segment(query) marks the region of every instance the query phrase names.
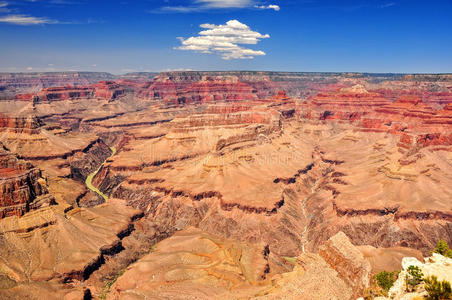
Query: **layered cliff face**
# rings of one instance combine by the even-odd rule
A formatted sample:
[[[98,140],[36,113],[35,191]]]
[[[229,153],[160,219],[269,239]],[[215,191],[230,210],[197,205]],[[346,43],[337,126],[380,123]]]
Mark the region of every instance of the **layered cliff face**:
[[[368,86],[371,90],[379,93],[391,101],[395,101],[402,97],[419,97],[426,104],[436,109],[440,109],[445,105],[452,102],[452,85],[450,76],[444,75],[420,75],[410,75],[404,76],[395,80],[385,80],[381,82],[375,83]]]
[[[369,282],[370,275],[390,266],[400,266],[402,256],[426,254],[440,238],[450,241],[451,223],[451,103],[447,104],[448,77],[407,78],[397,75],[247,72],[165,72],[151,79],[145,74],[83,86],[52,87],[9,101],[0,101],[0,140],[10,152],[36,166],[21,171],[25,179],[13,178],[17,168],[5,167],[9,182],[2,193],[19,203],[39,192],[33,182],[41,182],[43,195],[53,195],[55,205],[43,205],[0,220],[1,244],[0,255],[5,267],[0,269],[0,281],[16,288],[0,289],[0,296],[22,298],[39,294],[51,299],[94,297],[120,299],[135,295],[176,298],[184,292],[199,298],[300,298],[315,295],[322,299],[332,294],[339,299],[355,299]],[[447,100],[433,101],[432,94]]]
[[[84,86],[104,80],[111,80],[116,77],[108,73],[92,72],[50,72],[48,73],[0,73],[0,99],[13,99],[16,94],[30,93],[37,92],[44,88],[50,87],[71,85],[69,86]]]
[[[0,113],[0,131],[6,132],[11,131],[17,133],[27,133],[31,134],[39,132],[39,128],[43,125],[43,122],[36,117],[32,115],[12,116],[2,113]]]
[[[129,91],[130,91],[126,86],[127,82],[122,81],[116,82],[108,81],[98,82],[95,86],[94,84],[95,93],[95,97],[102,99],[113,100],[114,100],[124,95]]]
[[[134,84],[124,80],[117,81],[119,82],[108,81],[104,81],[88,86],[69,86],[69,85],[58,87],[51,87],[42,89],[39,93],[16,94],[16,99],[22,101],[45,102],[49,102],[69,100],[74,100],[95,98],[105,100],[113,100],[132,92],[131,85]]]
[[[237,77],[229,77],[224,79],[212,77],[203,77],[201,81],[195,83],[182,92],[182,95],[178,97],[177,102],[182,103],[201,102],[199,103],[218,101],[229,101],[252,100],[257,99],[257,95],[253,92],[253,88],[247,84],[239,81]]]
[[[33,102],[48,102],[66,100],[72,99],[89,98],[93,96],[94,92],[93,88],[85,87],[80,87],[67,86],[63,87],[53,87],[44,89],[35,96],[33,96]]]
[[[333,119],[353,121],[359,119],[364,115],[372,111],[377,107],[392,103],[377,93],[368,92],[362,85],[356,85],[349,88],[342,88],[338,90],[323,92],[319,92],[316,96],[311,99],[310,104],[314,105],[314,110],[317,114],[318,118],[323,120],[328,119]]]
[[[336,83],[340,80],[338,74],[326,73],[311,74],[307,73],[261,72],[173,72],[169,73],[161,73],[145,86],[143,90],[137,93],[142,97],[165,100],[166,102],[181,103],[192,101],[233,100],[244,100],[265,99],[271,97],[279,90],[285,90],[289,95],[294,96],[306,97],[315,94],[323,87]]]
[[[189,77],[185,79],[169,77],[164,77],[160,75],[155,78],[152,83],[148,84],[143,91],[139,91],[139,95],[143,97],[162,99],[167,103],[177,104],[201,103],[219,101],[229,101],[256,100],[258,96],[252,86],[240,81],[238,77],[234,76],[204,76],[197,80]]]
[[[379,93],[367,91],[362,85],[351,87],[325,93],[321,92],[308,103],[303,104],[301,108],[303,116],[312,119],[350,121],[366,132],[386,132],[402,136],[400,140],[400,151],[405,152],[409,149],[415,151],[416,147],[424,147],[430,145],[441,145],[450,146],[451,115],[448,104],[441,109],[435,109],[426,104],[417,96],[403,96],[392,102],[385,98]]]
[[[55,204],[53,197],[48,193],[46,180],[42,175],[41,171],[30,164],[18,159],[0,144],[0,188],[1,198],[0,205],[0,218],[8,217],[13,215],[20,216],[31,210],[50,205]]]

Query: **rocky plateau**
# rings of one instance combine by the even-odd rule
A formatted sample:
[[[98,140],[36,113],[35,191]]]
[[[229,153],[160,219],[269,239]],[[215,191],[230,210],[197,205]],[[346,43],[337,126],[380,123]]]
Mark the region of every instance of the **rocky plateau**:
[[[441,238],[452,245],[452,75],[335,73],[235,72],[164,72],[159,74],[135,73],[117,76],[106,73],[66,73],[0,74],[0,248],[0,299],[358,299],[370,284],[375,273],[402,269],[403,257],[427,257]]]

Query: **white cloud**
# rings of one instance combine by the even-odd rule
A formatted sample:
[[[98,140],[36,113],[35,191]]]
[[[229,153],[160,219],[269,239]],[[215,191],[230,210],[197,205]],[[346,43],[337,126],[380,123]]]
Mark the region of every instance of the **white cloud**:
[[[31,67],[27,67],[28,72],[29,71],[32,71],[34,69]]]
[[[179,13],[200,12],[215,9],[234,9],[247,8],[270,9],[274,9],[275,11],[279,11],[280,7],[274,4],[268,5],[261,5],[255,0],[191,0],[189,5],[185,5],[165,6],[149,12],[154,13],[170,12]]]
[[[258,9],[272,9],[276,11],[279,11],[280,9],[281,8],[277,5],[275,4],[271,4],[269,5],[255,5],[254,7]]]
[[[210,8],[241,8],[248,7],[254,2],[251,0],[196,0],[195,3]]]
[[[384,8],[388,8],[393,6],[397,4],[394,2],[390,2],[385,4],[384,4],[379,7]]]
[[[206,29],[200,32],[198,36],[186,39],[182,38],[178,38],[181,42],[183,44],[175,49],[195,51],[203,53],[219,53],[223,59],[227,60],[232,59],[252,59],[256,56],[260,56],[267,55],[263,51],[246,48],[239,46],[239,44],[252,45],[256,44],[262,39],[271,37],[267,34],[263,35],[258,32],[252,31],[247,25],[235,20],[230,20],[225,25],[205,24],[201,24],[200,27]]]
[[[33,25],[52,24],[56,24],[59,22],[58,21],[50,19],[40,17],[36,17],[20,14],[14,14],[16,15],[12,15],[0,16],[0,23],[6,23],[18,25]]]
[[[167,12],[182,13],[186,13],[200,11],[204,10],[206,9],[202,7],[188,6],[165,6],[160,9],[149,11],[151,13]]]
[[[0,1],[0,12],[2,13],[6,13],[11,12],[11,9],[8,8],[9,3],[4,1]]]
[[[176,68],[174,69],[168,68],[164,69],[158,71],[160,72],[170,72],[185,71],[193,71],[193,69],[187,68]]]

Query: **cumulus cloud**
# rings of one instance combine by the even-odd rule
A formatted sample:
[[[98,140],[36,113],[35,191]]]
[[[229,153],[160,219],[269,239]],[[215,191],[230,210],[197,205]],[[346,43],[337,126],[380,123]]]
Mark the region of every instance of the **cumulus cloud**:
[[[187,39],[182,38],[178,38],[181,42],[183,44],[175,49],[181,50],[187,50],[205,53],[219,53],[224,60],[234,59],[252,59],[256,56],[260,56],[267,55],[263,51],[246,48],[238,45],[252,45],[257,44],[261,39],[270,38],[268,34],[264,35],[258,32],[252,31],[249,26],[236,20],[229,20],[225,25],[205,24],[201,24],[200,27],[207,30],[199,31],[199,36],[191,37]]]
[[[11,14],[13,15],[0,16],[0,23],[6,23],[18,25],[32,25],[51,24],[56,24],[59,22],[58,21],[46,18],[29,16],[30,15],[16,14]]]
[[[269,4],[271,5],[255,5],[254,7],[258,9],[272,9],[279,12],[280,8],[279,6],[274,4]]]

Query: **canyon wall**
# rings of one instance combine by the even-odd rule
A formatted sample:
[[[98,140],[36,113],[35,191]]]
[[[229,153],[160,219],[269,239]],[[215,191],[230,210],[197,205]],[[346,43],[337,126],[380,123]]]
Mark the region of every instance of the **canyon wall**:
[[[108,73],[96,72],[42,72],[40,73],[0,73],[0,99],[13,99],[16,94],[23,93],[29,93],[36,92],[44,88],[50,87],[71,85],[72,86],[83,86],[103,80],[110,80],[115,79],[114,75]]]
[[[358,298],[376,270],[375,261],[380,265],[400,265],[402,254],[415,253],[418,257],[429,252],[440,238],[452,243],[451,178],[452,129],[451,78],[447,75],[416,75],[337,73],[234,72],[166,72],[158,74],[137,73],[100,80],[96,82],[58,82],[54,85],[19,93],[8,100],[0,101],[0,169],[1,213],[0,282],[12,288],[0,289],[0,297],[18,299],[40,294],[52,299],[93,297],[119,299],[137,292],[155,297],[177,296],[180,291],[233,299],[243,297],[276,299],[281,296],[334,295],[341,299]],[[326,282],[319,291],[317,282]]]

